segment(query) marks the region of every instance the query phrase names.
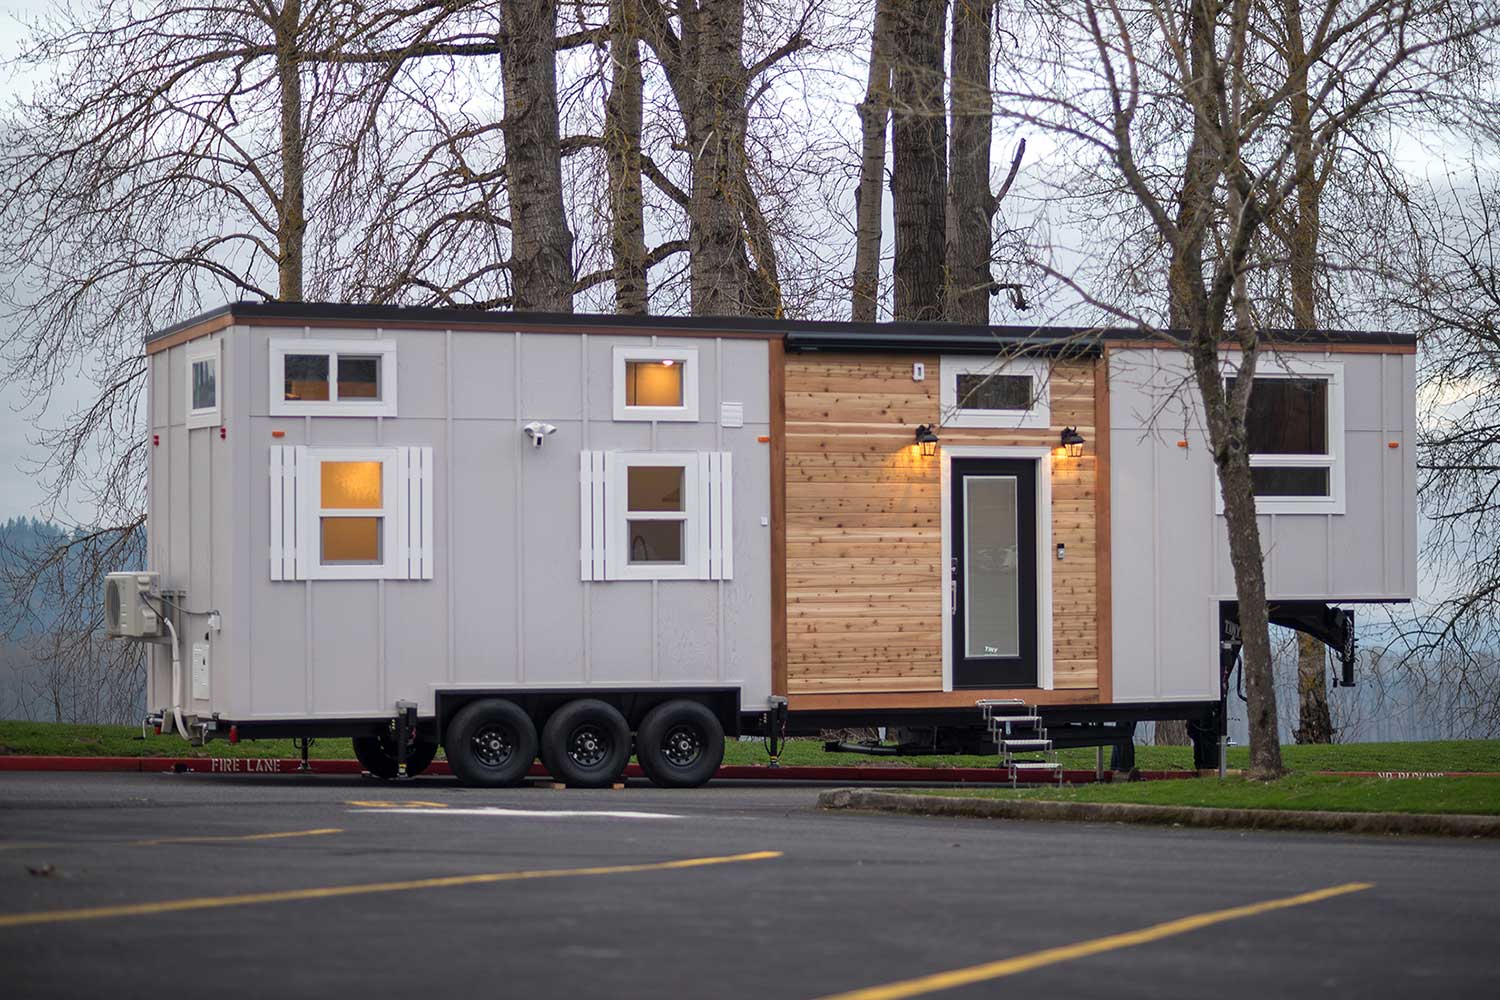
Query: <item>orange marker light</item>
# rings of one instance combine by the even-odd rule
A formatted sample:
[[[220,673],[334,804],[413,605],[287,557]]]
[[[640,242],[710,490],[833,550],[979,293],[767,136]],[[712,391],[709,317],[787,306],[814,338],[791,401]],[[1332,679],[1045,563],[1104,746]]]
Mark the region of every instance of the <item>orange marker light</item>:
[[[281,430],[272,430],[271,435],[274,438],[283,438],[285,435],[285,431]]]
[[[1189,442],[1186,440],[1177,440],[1177,447],[1185,449],[1189,447]]]
[[[1388,448],[1392,449],[1396,449],[1400,446],[1398,441],[1389,441],[1388,444]]]
[[[769,443],[771,439],[769,436],[762,435],[757,437],[757,441],[760,443]]]

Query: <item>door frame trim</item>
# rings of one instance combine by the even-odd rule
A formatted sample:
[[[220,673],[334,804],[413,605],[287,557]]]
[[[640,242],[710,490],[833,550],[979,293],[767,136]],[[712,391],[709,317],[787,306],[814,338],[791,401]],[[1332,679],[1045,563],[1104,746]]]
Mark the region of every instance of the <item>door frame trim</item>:
[[[1036,462],[1037,616],[1037,665],[1038,689],[1053,690],[1052,579],[1051,446],[1031,446],[948,445],[940,446],[941,518],[941,554],[940,571],[942,602],[942,691],[953,691],[953,592],[950,573],[952,554],[952,459],[979,458],[1032,460]]]

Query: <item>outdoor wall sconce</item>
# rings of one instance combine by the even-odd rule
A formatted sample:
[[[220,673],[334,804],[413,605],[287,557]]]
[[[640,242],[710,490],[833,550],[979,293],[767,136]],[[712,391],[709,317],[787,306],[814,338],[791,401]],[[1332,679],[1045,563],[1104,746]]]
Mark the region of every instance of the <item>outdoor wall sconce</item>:
[[[1067,427],[1061,433],[1061,447],[1069,458],[1082,457],[1085,440],[1075,427]]]
[[[915,442],[919,446],[922,457],[933,457],[937,451],[939,440],[937,433],[930,426],[925,424],[917,427],[914,436]]]

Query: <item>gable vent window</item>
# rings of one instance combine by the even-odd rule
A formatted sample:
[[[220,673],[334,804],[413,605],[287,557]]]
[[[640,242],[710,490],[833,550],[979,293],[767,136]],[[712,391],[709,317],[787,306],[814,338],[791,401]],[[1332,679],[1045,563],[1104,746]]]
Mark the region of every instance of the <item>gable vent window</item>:
[[[581,575],[583,580],[732,580],[732,456],[726,452],[663,452],[641,453],[583,451],[580,462],[581,510]]]
[[[271,450],[271,580],[362,579],[431,579],[433,574],[433,449],[427,447],[356,449],[273,446]]]
[[[1045,429],[1050,428],[1049,367],[1044,359],[1024,358],[1001,359],[979,356],[943,356],[940,365],[941,381],[939,394],[941,426],[994,428]]]
[[[274,415],[356,416],[396,416],[395,341],[325,340],[273,340],[270,344],[269,412]]]
[[[1257,373],[1250,396],[1246,424],[1253,490],[1257,498],[1257,509],[1263,513],[1342,513],[1344,504],[1342,367],[1338,364],[1299,362],[1291,370]],[[1232,376],[1225,380],[1226,392],[1233,391],[1237,380]]]

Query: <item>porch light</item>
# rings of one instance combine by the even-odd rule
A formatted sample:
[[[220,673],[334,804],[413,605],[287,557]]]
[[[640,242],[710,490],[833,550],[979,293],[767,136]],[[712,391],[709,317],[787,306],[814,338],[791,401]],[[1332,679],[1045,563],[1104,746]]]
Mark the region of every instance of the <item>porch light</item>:
[[[1061,433],[1061,446],[1068,457],[1075,458],[1082,456],[1085,440],[1075,427],[1067,427]]]
[[[914,435],[915,441],[919,447],[922,457],[933,457],[937,451],[939,440],[937,433],[930,426],[925,424],[917,427]]]

